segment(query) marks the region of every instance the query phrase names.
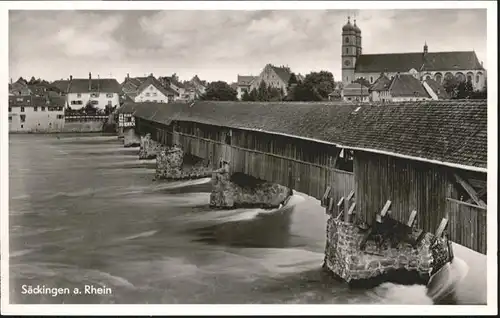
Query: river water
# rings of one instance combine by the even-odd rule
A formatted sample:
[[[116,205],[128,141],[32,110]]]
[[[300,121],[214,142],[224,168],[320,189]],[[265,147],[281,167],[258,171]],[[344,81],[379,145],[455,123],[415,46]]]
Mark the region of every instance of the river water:
[[[302,303],[338,304],[432,304],[424,286],[405,286],[387,283],[372,289],[351,289],[322,270],[326,216],[318,201],[302,194],[295,194],[287,207],[276,210],[242,209],[219,211],[209,208],[210,179],[173,182],[153,182],[154,160],[138,161],[138,149],[126,149],[116,137],[75,135],[11,135],[9,142],[10,303],[52,304],[67,303],[167,304],[188,303],[240,304],[263,303],[289,304]],[[466,270],[467,275],[458,288],[453,302],[460,304],[486,303],[485,257],[468,250]],[[104,295],[65,294],[56,296],[23,294],[23,287],[38,285],[53,288],[81,288],[85,285],[109,287],[112,293]]]

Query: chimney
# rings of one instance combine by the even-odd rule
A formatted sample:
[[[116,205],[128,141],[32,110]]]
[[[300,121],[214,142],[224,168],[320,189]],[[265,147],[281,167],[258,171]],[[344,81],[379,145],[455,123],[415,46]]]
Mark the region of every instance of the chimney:
[[[72,75],[70,75],[69,79],[71,82],[73,78]]]
[[[98,91],[100,91],[100,77],[98,74],[98,82],[97,83],[98,87]]]
[[[10,83],[12,84],[13,83],[13,79],[11,77],[10,79]]]
[[[90,92],[91,90],[91,86],[92,88],[91,83],[91,72],[89,72],[89,88],[88,88]]]
[[[425,41],[424,48],[424,57],[428,52],[428,47],[426,42]]]
[[[129,73],[127,73],[127,79],[129,79]]]

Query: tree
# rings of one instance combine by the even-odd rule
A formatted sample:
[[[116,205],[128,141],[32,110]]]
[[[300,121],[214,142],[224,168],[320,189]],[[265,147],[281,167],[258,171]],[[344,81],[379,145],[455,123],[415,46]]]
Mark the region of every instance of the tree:
[[[251,101],[251,99],[249,98],[251,98],[249,93],[248,90],[245,90],[242,96],[242,101]]]
[[[335,83],[334,78],[332,73],[327,71],[322,71],[318,72],[312,72],[306,75],[304,80],[304,84],[308,84],[304,87],[312,87],[316,92],[322,99],[327,100],[329,94],[333,92],[335,88]]]
[[[443,86],[445,90],[452,99],[454,99],[457,94],[456,90],[458,86],[458,81],[455,77],[451,76],[446,78],[445,78],[443,82]]]
[[[320,94],[315,87],[313,87],[312,83],[304,81],[304,83],[299,83],[294,87],[290,98],[287,98],[287,100],[300,101],[319,101],[323,100],[323,98]]]
[[[98,110],[91,102],[90,99],[85,106],[83,109],[82,107],[82,109],[85,114],[90,114],[94,115],[97,114]]]
[[[250,91],[249,96],[249,101],[257,101],[257,97],[258,93],[256,89],[254,88]]]
[[[357,83],[362,85],[366,87],[371,87],[371,83],[366,79],[362,77],[357,79],[352,83]]]
[[[226,82],[222,81],[215,81],[217,82],[212,82],[208,84],[207,88],[204,95],[202,97],[203,100],[211,100],[228,101],[232,101],[237,100],[237,91],[230,87]]]
[[[261,81],[257,90],[257,96],[256,101],[267,101],[269,100],[268,87],[265,83],[264,81]]]

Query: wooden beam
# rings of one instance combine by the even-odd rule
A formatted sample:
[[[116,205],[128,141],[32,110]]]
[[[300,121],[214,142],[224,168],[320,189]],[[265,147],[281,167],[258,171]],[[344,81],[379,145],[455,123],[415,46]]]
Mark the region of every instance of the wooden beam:
[[[444,230],[445,230],[448,223],[448,218],[443,218],[439,226],[436,231],[435,235],[438,239],[439,238],[443,235]]]
[[[355,190],[351,190],[348,196],[347,197],[347,201],[350,201],[353,197],[355,192],[353,191]]]
[[[325,207],[326,206],[327,206],[328,197],[331,191],[331,186],[327,186],[327,187],[322,198],[321,202],[321,206]]]
[[[454,176],[456,180],[464,189],[474,201],[477,205],[482,207],[486,207],[486,204],[478,197],[476,192],[473,188],[472,186],[471,186],[463,179],[457,174],[455,172]]]
[[[416,210],[413,210],[410,215],[407,225],[407,226],[411,228],[414,224],[416,220],[417,212]]]
[[[328,214],[331,214],[333,212],[334,200],[332,197],[330,197],[329,202],[328,208],[327,210]]]
[[[389,210],[390,207],[392,202],[389,200],[388,199],[380,213],[381,218],[382,217],[386,217],[385,216]]]
[[[337,204],[337,206],[339,209],[342,205],[344,200],[344,196],[343,198],[342,196]]]
[[[355,210],[356,203],[353,203],[350,207],[348,211],[349,216],[350,215],[354,214],[354,210]]]
[[[482,188],[477,192],[477,196],[479,199],[486,194],[487,190],[487,188]],[[473,199],[471,198],[464,202],[471,203],[472,203]]]

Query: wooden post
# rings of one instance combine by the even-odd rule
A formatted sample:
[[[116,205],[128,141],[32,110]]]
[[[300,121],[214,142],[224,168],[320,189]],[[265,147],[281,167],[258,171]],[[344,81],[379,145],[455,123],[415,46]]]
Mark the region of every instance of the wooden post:
[[[343,198],[342,196],[337,204],[337,219],[340,219],[341,215],[342,215],[343,211],[342,207],[344,206],[344,196]]]
[[[327,187],[325,191],[321,201],[321,205],[322,207],[326,207],[328,203],[328,198],[331,191],[331,186],[327,186]]]
[[[352,222],[353,220],[353,218],[355,213],[355,209],[356,203],[354,202],[350,207],[347,213],[347,222]]]
[[[328,214],[332,214],[333,212],[334,200],[331,196],[329,199],[329,203],[327,208],[327,212]]]
[[[346,212],[344,216],[344,220],[345,222],[349,222],[349,217],[347,211],[351,210],[350,209],[350,207],[351,201],[354,195],[354,190],[351,190],[347,197],[344,201],[345,207],[344,206],[344,211]]]
[[[417,212],[416,210],[413,210],[410,215],[407,225],[407,226],[411,228],[413,227],[416,220]]]
[[[440,224],[435,233],[436,238],[440,238],[443,234],[443,233],[447,226],[448,222],[448,218],[443,218]]]
[[[383,208],[380,213],[380,215],[383,219],[389,211],[389,209],[391,205],[392,202],[389,200],[387,200]]]

